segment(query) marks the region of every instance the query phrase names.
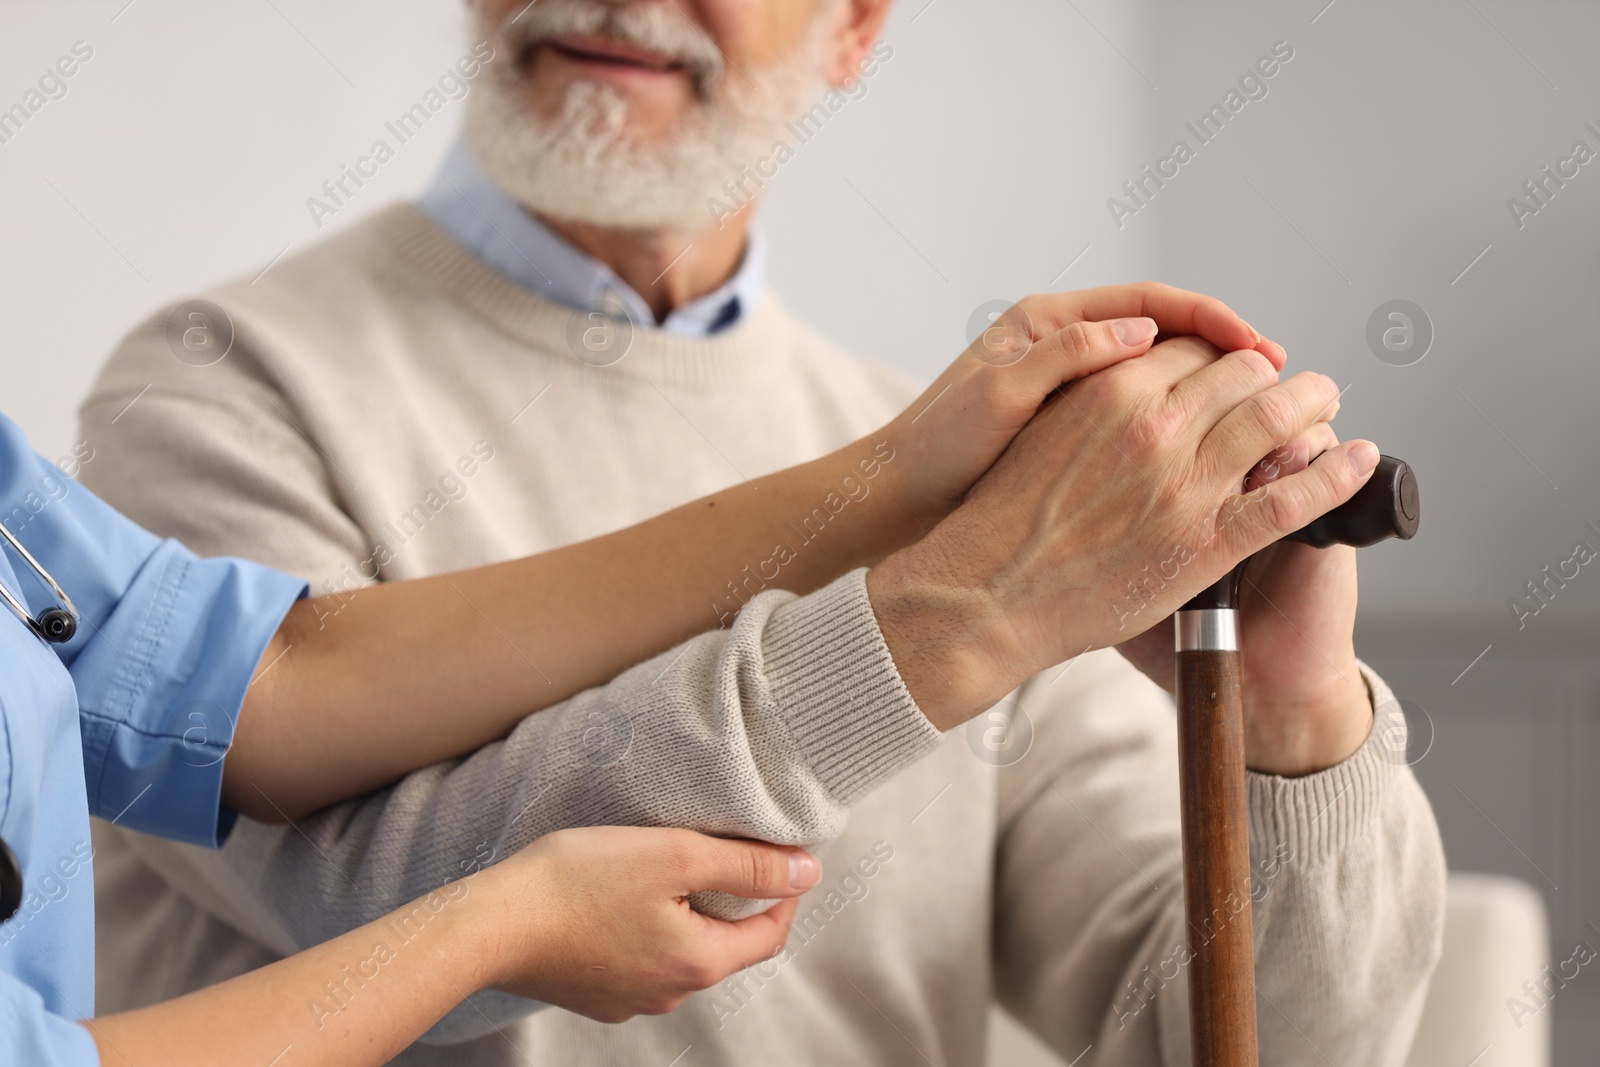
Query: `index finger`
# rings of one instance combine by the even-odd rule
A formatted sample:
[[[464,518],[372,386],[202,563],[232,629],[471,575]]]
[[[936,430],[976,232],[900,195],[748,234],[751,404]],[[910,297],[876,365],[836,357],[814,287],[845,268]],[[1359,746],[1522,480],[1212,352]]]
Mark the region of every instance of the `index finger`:
[[[734,922],[697,916],[706,925],[707,951],[711,967],[724,977],[750,966],[776,956],[786,944],[791,922],[797,910],[798,898],[791,898],[779,902],[766,911]]]
[[[1076,322],[1140,316],[1154,319],[1163,333],[1198,335],[1226,352],[1249,348],[1263,353],[1280,372],[1287,361],[1282,347],[1265,339],[1221,300],[1160,283],[1145,282],[1026,297],[1020,304],[1033,324],[1034,340],[1039,340]]]

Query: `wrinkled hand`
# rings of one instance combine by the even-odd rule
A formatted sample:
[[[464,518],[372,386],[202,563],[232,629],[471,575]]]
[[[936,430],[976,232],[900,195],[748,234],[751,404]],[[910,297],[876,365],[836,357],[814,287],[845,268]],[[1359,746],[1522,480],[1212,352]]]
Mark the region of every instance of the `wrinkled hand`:
[[[890,556],[868,575],[868,590],[895,663],[927,717],[947,729],[990,705],[1033,673],[1085,650],[1122,643],[1158,622],[1241,560],[1348,499],[1370,475],[1378,453],[1367,441],[1336,445],[1309,466],[1245,493],[1245,478],[1262,458],[1285,446],[1308,454],[1332,438],[1321,427],[1337,410],[1338,389],[1326,376],[1304,372],[1280,383],[1275,362],[1252,350],[1223,353],[1196,338],[1178,338],[1075,383],[1045,405],[957,509],[922,540]]]
[[[1319,549],[1286,541],[1259,551],[1247,566],[1240,604],[1242,686],[1247,766],[1256,771],[1291,776],[1313,773],[1342,762],[1362,746],[1371,728],[1374,713],[1357,665],[1352,639],[1357,599],[1356,549],[1346,545]],[[1174,691],[1173,624],[1170,617],[1117,648],[1126,658],[1169,692]],[[1250,490],[1305,469],[1311,455],[1338,444],[1330,426],[1323,425],[1315,442],[1302,440],[1271,455],[1253,470],[1244,488]]]
[[[820,864],[802,850],[753,842],[713,838],[686,830],[619,827],[592,827],[555,832],[474,877],[474,890],[487,889],[494,919],[506,933],[488,985],[609,1023],[674,1010],[690,993],[710,987],[734,972],[778,954],[785,943],[798,896],[820,880]],[[710,919],[690,909],[688,895],[713,889],[752,899],[785,898],[766,912],[733,922]]]

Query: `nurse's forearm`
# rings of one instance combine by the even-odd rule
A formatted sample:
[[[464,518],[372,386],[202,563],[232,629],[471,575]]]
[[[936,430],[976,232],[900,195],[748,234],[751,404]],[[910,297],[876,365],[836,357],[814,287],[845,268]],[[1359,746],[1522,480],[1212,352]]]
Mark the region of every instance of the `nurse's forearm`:
[[[93,1034],[105,1067],[199,1067],[205,1065],[360,1067],[388,1062],[460,1002],[482,989],[495,989],[604,1022],[673,1011],[689,996],[782,951],[799,896],[819,883],[822,869],[807,852],[760,843],[714,838],[683,830],[601,826],[550,832],[528,847],[428,894],[386,917],[267,967],[162,1004],[81,1023]],[[779,900],[770,910],[732,923],[711,919],[691,909],[686,898],[706,890],[732,893],[750,900]]]
[[[104,1067],[197,1067],[201,1065],[292,1064],[302,1067],[360,1067],[388,1062],[467,996],[487,986],[490,964],[501,936],[487,900],[475,901],[469,880],[455,883],[386,918],[264,968],[168,1002],[82,1022],[95,1038]]]
[[[223,798],[230,806],[262,820],[289,818],[371,790],[417,768],[468,752],[506,734],[527,714],[608,681],[627,668],[731,619],[743,602],[766,587],[808,593],[855,567],[871,565],[922,535],[950,511],[1059,386],[1149,351],[1157,331],[1200,335],[1225,350],[1255,347],[1278,369],[1284,354],[1220,303],[1185,291],[1147,284],[1032,297],[1001,333],[1014,344],[1018,325],[1027,327],[1026,360],[975,343],[883,430],[819,460],[719,493],[624,531],[523,561],[308,603],[299,607],[267,656],[238,724],[235,747],[224,766]]]
[[[870,565],[922,531],[896,488],[892,449],[868,437],[826,457],[710,496],[616,533],[524,559],[416,581],[388,583],[299,603],[266,653],[246,701],[224,769],[223,801],[262,822],[288,820],[379,787],[412,770],[471,751],[510,732],[524,716],[610,680],[627,668],[703,632],[728,624],[743,602],[764,588],[808,593],[855,567]]]

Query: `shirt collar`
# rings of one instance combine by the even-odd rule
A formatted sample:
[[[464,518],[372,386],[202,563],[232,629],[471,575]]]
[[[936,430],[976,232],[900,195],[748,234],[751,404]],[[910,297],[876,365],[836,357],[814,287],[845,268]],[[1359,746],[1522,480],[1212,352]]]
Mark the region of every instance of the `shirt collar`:
[[[654,327],[654,314],[640,295],[607,266],[571,244],[500,189],[480,168],[463,143],[457,142],[417,205],[427,217],[489,267],[545,298],[570,307],[591,307],[603,300],[620,301],[633,322]],[[758,225],[751,226],[742,262],[732,277],[716,290],[670,312],[659,328],[679,335],[704,336],[732,327],[754,311],[764,283],[765,255],[764,238]]]

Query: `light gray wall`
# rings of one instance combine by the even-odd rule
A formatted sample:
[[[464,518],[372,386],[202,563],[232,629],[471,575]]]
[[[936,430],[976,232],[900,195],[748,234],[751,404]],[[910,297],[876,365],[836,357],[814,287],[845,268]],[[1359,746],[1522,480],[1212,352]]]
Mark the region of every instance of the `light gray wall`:
[[[1350,384],[1338,425],[1412,461],[1420,473],[1427,518],[1418,541],[1364,552],[1362,649],[1431,722],[1437,743],[1420,764],[1457,866],[1513,872],[1545,890],[1563,954],[1583,919],[1600,918],[1589,775],[1600,750],[1600,686],[1591,670],[1600,605],[1600,567],[1589,567],[1520,633],[1507,603],[1546,565],[1565,559],[1600,509],[1595,400],[1600,388],[1600,159],[1586,167],[1519,231],[1505,201],[1580,138],[1600,151],[1600,64],[1600,5],[1549,0],[1327,1],[903,0],[887,33],[895,54],[857,99],[783,169],[766,208],[774,279],[791,304],[857,350],[929,376],[960,350],[970,312],[987,299],[1152,276],[1221,295],[1289,349],[1293,367],[1323,370]],[[71,446],[76,401],[118,335],[164,300],[222,277],[255,272],[423,183],[450,141],[455,104],[319,233],[304,202],[464,50],[459,7],[453,0],[93,0],[0,0],[0,107],[7,107],[80,38],[95,55],[0,154],[0,403],[52,457]],[[1364,339],[1369,314],[1395,297],[1421,304],[1437,332],[1427,358],[1407,368],[1382,364]],[[1185,128],[1280,39],[1295,57],[1204,147]],[[1196,157],[1119,229],[1105,201],[1184,136]],[[1557,1005],[1558,1041],[1576,1058],[1599,999],[1592,987]]]
[[[166,299],[226,277],[252,276],[287,246],[293,252],[365,213],[419,188],[449,144],[454,113],[428,126],[319,235],[304,204],[322,183],[368,148],[386,120],[414,102],[463,49],[464,33],[456,4],[447,1],[309,3],[305,0],[116,0],[64,3],[47,0],[0,0],[0,109],[15,103],[79,39],[94,53],[69,81],[67,96],[46,104],[0,152],[0,353],[9,374],[0,405],[29,432],[42,453],[58,456],[72,443],[77,401],[117,338]]]
[[[1462,650],[1462,667],[1489,641],[1507,649],[1563,622],[1600,619],[1600,574],[1587,571],[1519,635],[1508,601],[1546,565],[1567,559],[1589,520],[1600,522],[1600,426],[1593,413],[1600,386],[1600,158],[1588,165],[1519,231],[1505,202],[1580,139],[1600,152],[1600,123],[1599,6],[1585,3],[1340,1],[1311,23],[1327,0],[1304,3],[1159,4],[1162,30],[1148,60],[1165,71],[1159,124],[1128,168],[1156,151],[1275,39],[1290,40],[1297,56],[1274,80],[1270,97],[1246,107],[1215,142],[1127,226],[1158,229],[1162,277],[1227,297],[1288,347],[1294,365],[1324,370],[1350,386],[1338,423],[1344,433],[1370,436],[1417,466],[1427,517],[1418,543],[1377,547],[1365,555],[1364,601],[1381,616],[1447,614],[1475,625],[1483,640]],[[1373,357],[1363,333],[1376,306],[1399,297],[1425,308],[1437,331],[1431,352],[1415,366],[1394,368]]]
[[[1453,868],[1513,873],[1541,890],[1550,906],[1553,959],[1565,959],[1600,917],[1593,769],[1600,756],[1600,560],[1586,567],[1521,629],[1509,603],[1546,566],[1568,559],[1580,538],[1600,549],[1600,465],[1600,420],[1600,157],[1589,163],[1519,228],[1506,202],[1580,140],[1600,153],[1600,4],[1554,2],[1324,0],[1152,5],[1158,31],[1134,58],[1162,71],[1153,127],[1123,169],[1131,172],[1162,150],[1276,39],[1296,49],[1262,101],[1252,102],[1124,227],[1154,230],[1161,278],[1223,296],[1288,348],[1292,365],[1327,371],[1349,386],[1337,425],[1346,436],[1367,435],[1417,467],[1425,514],[1418,539],[1364,550],[1359,650],[1381,669],[1434,744],[1415,766],[1436,807]],[[1400,297],[1424,307],[1436,331],[1431,351],[1413,366],[1388,366],[1367,347],[1366,321],[1378,305]],[[1591,1063],[1600,1029],[1600,983],[1587,974],[1554,1003],[1557,1063]],[[1518,996],[1523,974],[1508,981],[1501,997]]]

